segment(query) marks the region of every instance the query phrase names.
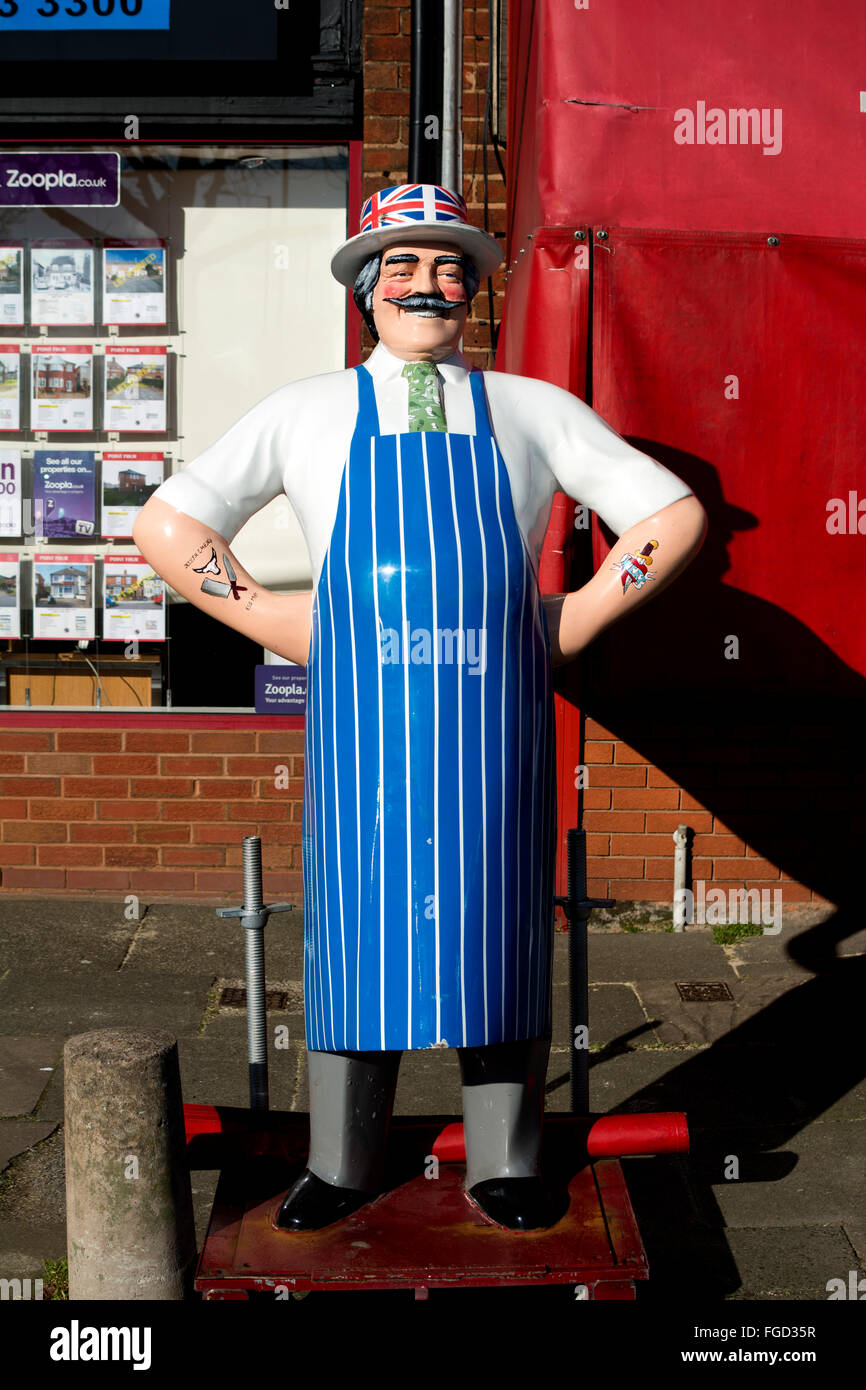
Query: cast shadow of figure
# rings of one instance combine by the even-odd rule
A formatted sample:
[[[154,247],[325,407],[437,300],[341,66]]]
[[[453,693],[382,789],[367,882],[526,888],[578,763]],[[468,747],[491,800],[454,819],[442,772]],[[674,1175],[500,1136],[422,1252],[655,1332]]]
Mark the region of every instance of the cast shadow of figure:
[[[621,1112],[679,1108],[688,1114],[693,1138],[691,1157],[628,1164],[630,1188],[648,1244],[655,1292],[682,1291],[684,1269],[700,1280],[701,1295],[720,1296],[736,1291],[740,1281],[711,1185],[725,1182],[725,1155],[739,1157],[739,1183],[778,1181],[797,1164],[796,1154],[771,1153],[839,1101],[864,1078],[861,1017],[866,956],[837,956],[837,945],[864,927],[859,900],[859,844],[865,822],[856,780],[863,765],[863,703],[866,681],[807,627],[785,609],[723,583],[732,531],[759,528],[757,517],[726,505],[715,470],[703,461],[643,439],[629,440],[686,480],[707,509],[710,527],[704,546],[685,574],[639,615],[613,627],[557,679],[557,690],[674,780],[703,807],[653,815],[646,828],[670,833],[678,820],[729,835],[730,870],[707,858],[713,847],[696,834],[692,876],[726,887],[760,883],[803,901],[792,879],[828,901],[827,920],[790,938],[785,950],[812,978],[788,977],[778,998],[614,1108]],[[590,892],[606,889],[603,860],[589,861]],[[789,556],[792,584],[809,582],[805,556]],[[760,858],[778,866],[789,879],[764,881]],[[740,638],[739,660],[725,660],[725,642],[731,634]],[[624,1038],[590,1060],[597,1066],[628,1043]],[[846,1277],[847,1267],[815,1277],[820,1288],[830,1276]]]

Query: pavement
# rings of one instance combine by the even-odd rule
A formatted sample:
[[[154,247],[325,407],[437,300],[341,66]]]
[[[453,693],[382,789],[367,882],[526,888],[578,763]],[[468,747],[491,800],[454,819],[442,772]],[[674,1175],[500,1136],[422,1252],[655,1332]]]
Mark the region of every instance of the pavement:
[[[861,914],[831,908],[796,908],[785,914],[782,931],[718,945],[709,926],[672,933],[661,909],[646,913],[646,904],[620,904],[615,910],[596,915],[589,934],[591,1110],[598,1113],[681,1110],[688,1114],[691,1153],[622,1161],[652,1276],[638,1297],[650,1301],[688,1295],[713,1300],[826,1300],[828,1281],[866,1272],[866,1211],[863,1180],[866,1107],[862,1013],[866,996],[866,935]],[[3,896],[0,910],[0,1278],[38,1278],[43,1258],[57,1259],[66,1253],[63,1135],[63,1045],[69,1036],[112,1024],[169,1030],[178,1039],[184,1100],[243,1107],[248,1102],[245,1014],[218,1004],[222,988],[243,984],[243,936],[237,922],[217,920],[213,906],[142,904],[139,920],[126,921],[122,904],[80,898],[38,900]],[[308,1106],[302,987],[303,937],[301,912],[272,918],[265,935],[268,987],[287,992],[286,1008],[267,1017],[287,1027],[288,1045],[270,1052],[271,1107],[304,1112]],[[402,1062],[394,1113],[459,1116],[461,1096],[455,1051],[406,1052]],[[545,1101],[551,1113],[569,1110],[568,936],[558,933],[555,940],[554,1032]],[[192,1175],[198,1242],[204,1237],[218,1174],[198,1169]],[[710,1002],[686,1002],[676,985],[686,982],[722,982],[729,997]]]

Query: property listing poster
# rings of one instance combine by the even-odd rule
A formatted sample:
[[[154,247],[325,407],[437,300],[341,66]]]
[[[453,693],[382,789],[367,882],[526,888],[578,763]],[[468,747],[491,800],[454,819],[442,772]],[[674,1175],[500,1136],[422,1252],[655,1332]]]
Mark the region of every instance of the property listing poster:
[[[129,432],[164,432],[166,428],[166,378],[167,350],[165,346],[140,346],[125,344],[107,347],[105,357],[105,404],[104,427],[106,431]]]
[[[142,507],[164,479],[165,457],[163,452],[130,452],[115,451],[102,453],[102,487],[101,532],[104,537],[131,538],[133,525]]]
[[[21,636],[20,601],[20,563],[17,553],[0,553],[0,638],[17,638]]]
[[[142,555],[137,554],[106,556],[104,563],[104,592],[103,639],[109,641],[123,641],[140,640],[165,641],[165,590],[163,582]]]
[[[35,639],[49,639],[76,640],[95,637],[94,588],[94,555],[37,552],[34,556],[33,569],[33,635]]]
[[[92,244],[84,241],[55,242],[34,242],[31,251],[31,323],[36,326],[88,326],[94,324],[94,254]]]
[[[21,450],[13,448],[9,449],[0,448],[0,536],[18,536],[22,534],[22,515]]]
[[[36,535],[43,539],[70,539],[95,536],[95,452],[91,450],[71,450],[65,449],[34,450],[34,522]]]
[[[0,327],[6,325],[19,326],[24,324],[23,293],[23,247],[19,245],[10,245],[0,244]]]
[[[93,430],[93,401],[92,397],[93,361],[92,344],[53,345],[33,345],[31,357],[31,428],[35,430],[80,432]]]
[[[0,344],[0,433],[17,432],[20,428],[20,352],[18,344]]]
[[[139,241],[134,243],[108,240],[105,244],[103,255],[103,322],[107,325],[152,324],[166,324],[166,244],[159,240]]]

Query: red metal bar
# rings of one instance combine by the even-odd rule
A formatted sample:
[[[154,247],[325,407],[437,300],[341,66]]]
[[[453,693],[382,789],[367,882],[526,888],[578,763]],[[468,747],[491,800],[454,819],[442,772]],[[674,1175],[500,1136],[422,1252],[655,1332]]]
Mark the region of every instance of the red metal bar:
[[[631,1156],[666,1153],[685,1153],[689,1151],[689,1136],[686,1114],[677,1112],[603,1116],[596,1119],[587,1136],[587,1152],[591,1158]]]
[[[684,1153],[689,1151],[689,1136],[686,1115],[680,1112],[655,1113],[581,1117],[574,1122],[585,1137],[586,1152],[590,1158],[635,1156],[665,1153]],[[254,1119],[247,1109],[184,1103],[184,1115],[187,1143],[199,1136],[245,1137],[260,1131],[290,1130],[297,1126],[298,1116],[292,1113],[272,1112]],[[433,1144],[432,1153],[442,1163],[466,1162],[463,1123],[453,1122],[444,1127]],[[559,1117],[550,1117],[555,1124]]]
[[[689,1134],[685,1114],[678,1111],[646,1114],[599,1116],[589,1116],[584,1119],[586,1152],[590,1158],[635,1156],[666,1153],[684,1153],[689,1151]],[[464,1162],[466,1157],[462,1123],[454,1123],[445,1127],[434,1143],[432,1154],[442,1162]]]

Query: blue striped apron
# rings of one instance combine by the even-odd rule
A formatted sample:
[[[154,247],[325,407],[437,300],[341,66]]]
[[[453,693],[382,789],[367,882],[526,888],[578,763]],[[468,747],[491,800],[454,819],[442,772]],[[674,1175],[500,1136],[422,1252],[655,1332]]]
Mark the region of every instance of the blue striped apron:
[[[548,630],[532,561],[514,513],[508,472],[492,433],[481,371],[470,375],[477,433],[424,432],[381,435],[372,376],[357,367],[359,406],[356,427],[342,476],[337,513],[313,599],[306,715],[303,826],[306,1042],[311,1051],[368,1051],[485,1045],[546,1035],[550,1030],[555,825],[554,722]]]

